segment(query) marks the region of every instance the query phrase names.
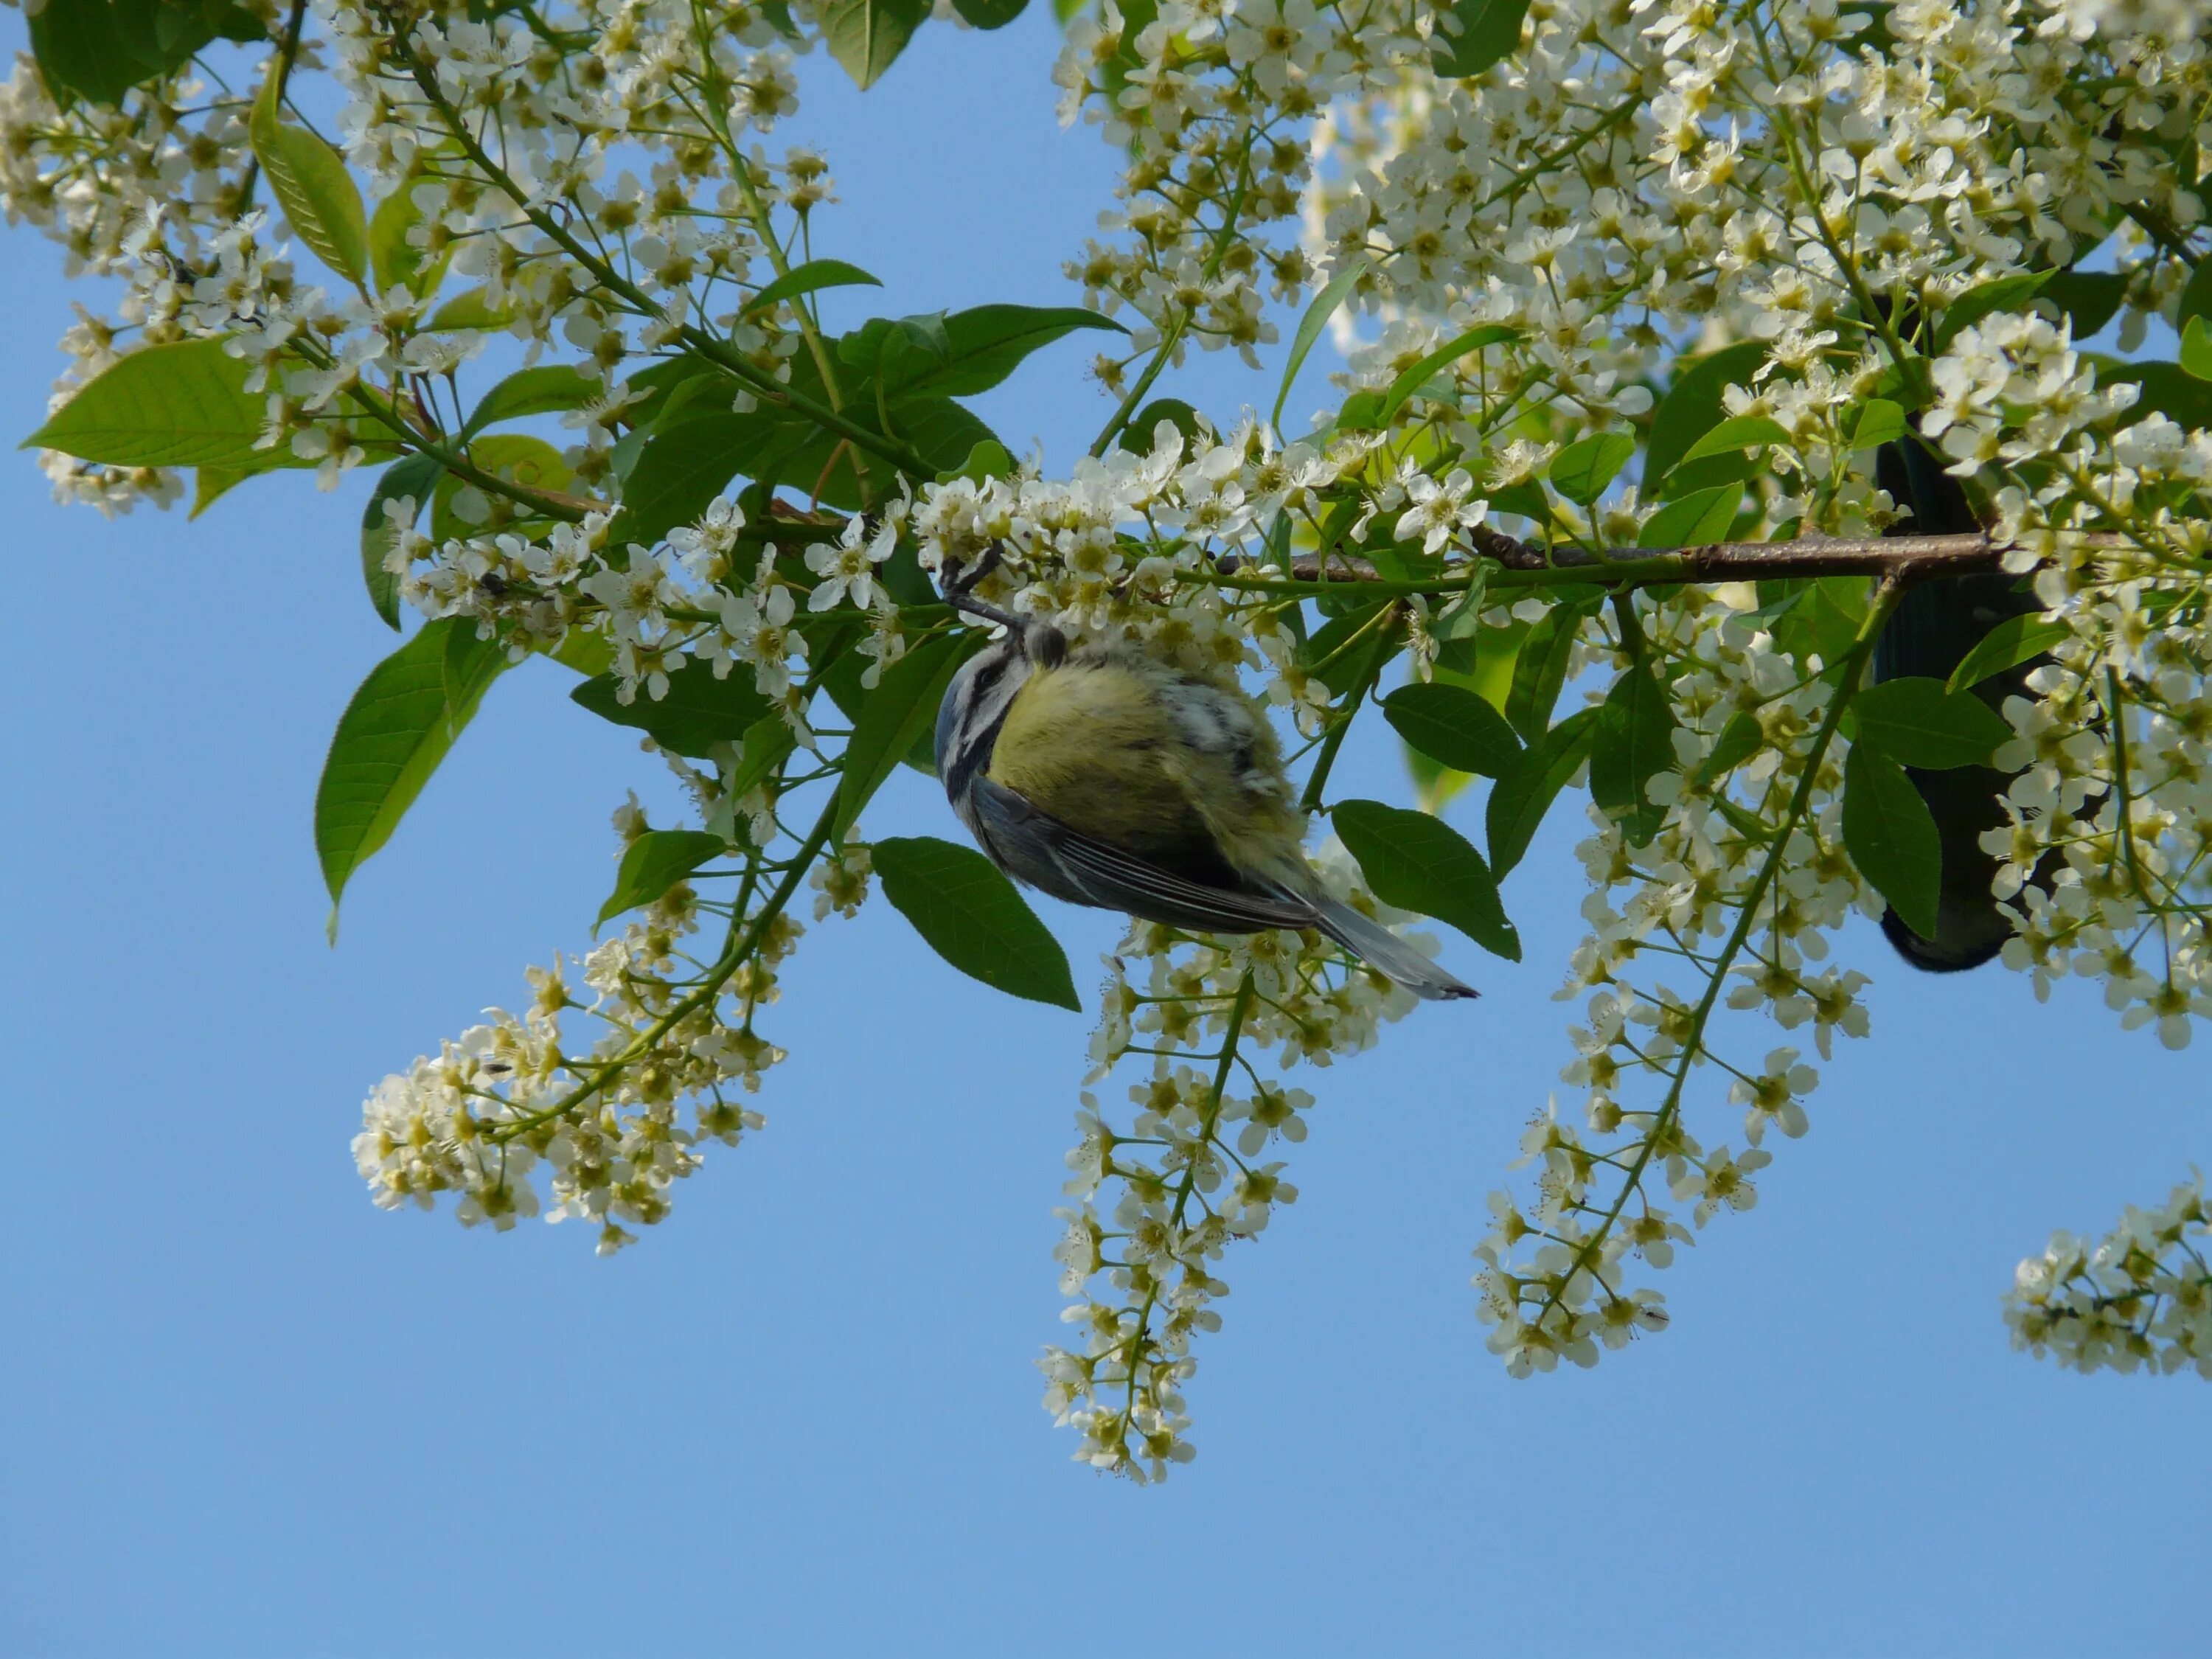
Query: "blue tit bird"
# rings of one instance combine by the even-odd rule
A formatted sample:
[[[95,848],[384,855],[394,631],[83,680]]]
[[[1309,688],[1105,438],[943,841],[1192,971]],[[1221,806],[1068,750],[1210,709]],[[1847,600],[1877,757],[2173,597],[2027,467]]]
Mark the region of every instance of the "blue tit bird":
[[[1285,773],[1279,743],[1261,709],[1236,685],[1188,672],[1134,645],[1091,643],[1072,648],[1059,629],[974,601],[957,581],[947,587],[953,605],[1004,625],[1005,634],[965,663],[947,687],[934,738],[939,771],[953,808],[992,861],[1012,878],[1064,900],[1195,932],[1247,933],[1277,928],[1317,930],[1401,986],[1427,1000],[1477,995],[1397,936],[1331,895],[1301,850],[1305,822]]]

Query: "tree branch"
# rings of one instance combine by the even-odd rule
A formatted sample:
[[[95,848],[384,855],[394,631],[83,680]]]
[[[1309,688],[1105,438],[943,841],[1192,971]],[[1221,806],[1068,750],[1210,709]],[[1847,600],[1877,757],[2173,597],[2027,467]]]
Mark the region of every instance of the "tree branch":
[[[1662,550],[1544,550],[1485,527],[1473,533],[1474,550],[1503,567],[1487,578],[1490,586],[1738,580],[1838,575],[1897,576],[1903,580],[1996,572],[2011,545],[1979,533],[1847,539],[1810,538],[1788,542],[1717,543]],[[1374,584],[1382,592],[1437,593],[1464,588],[1471,580],[1462,574],[1417,582],[1386,578],[1370,559],[1334,553],[1299,555],[1290,562],[1289,576],[1243,576],[1244,570],[1279,570],[1231,556],[1220,561],[1218,580],[1229,586],[1279,591],[1298,585]],[[2134,538],[2117,532],[2081,532],[2077,540],[2092,547],[2117,549],[2136,545]]]

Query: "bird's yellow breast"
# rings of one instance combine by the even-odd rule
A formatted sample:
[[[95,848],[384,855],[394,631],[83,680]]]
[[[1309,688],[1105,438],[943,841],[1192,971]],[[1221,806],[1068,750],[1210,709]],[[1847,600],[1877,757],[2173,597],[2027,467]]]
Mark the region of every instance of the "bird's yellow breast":
[[[1034,672],[1014,698],[995,744],[988,775],[1061,822],[1122,848],[1182,864],[1184,853],[1209,845],[1236,868],[1262,871],[1297,849],[1304,826],[1282,775],[1279,750],[1264,716],[1238,690],[1192,679],[1147,660],[1109,657],[1072,659],[1059,667]],[[1206,705],[1194,722],[1191,699]],[[1194,725],[1211,740],[1194,742]]]

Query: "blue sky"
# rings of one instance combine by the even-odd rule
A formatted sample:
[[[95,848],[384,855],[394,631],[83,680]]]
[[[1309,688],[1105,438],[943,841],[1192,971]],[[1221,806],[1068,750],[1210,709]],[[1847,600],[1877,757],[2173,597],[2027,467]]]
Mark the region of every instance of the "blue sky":
[[[1507,887],[1528,958],[1514,969],[1455,939],[1448,959],[1487,993],[1480,1004],[1423,1006],[1372,1054],[1304,1080],[1321,1098],[1291,1172],[1304,1197],[1228,1265],[1234,1290],[1192,1389],[1200,1460],[1152,1491],[1092,1477],[1039,1409],[1032,1356],[1060,1331],[1050,1243],[1088,1018],[1000,998],[942,968],[886,905],[814,929],[787,973],[767,1129],[688,1183],[672,1222],[610,1263],[578,1227],[492,1235],[369,1206],[346,1150],[368,1086],[520,986],[523,965],[580,945],[612,873],[607,813],[627,787],[665,801],[656,763],[567,702],[568,677],[547,663],[507,678],[393,842],[356,881],[335,951],[308,830],[313,782],[337,712],[392,639],[361,595],[355,533],[366,477],[331,497],[294,474],[236,492],[200,520],[57,508],[27,453],[0,466],[15,663],[0,748],[12,939],[4,957],[18,1188],[0,1293],[0,1651],[27,1655],[1127,1652],[1138,1644],[1314,1653],[1619,1650],[1709,1654],[2130,1654],[2202,1640],[2209,1396],[2197,1381],[2073,1376],[2008,1352],[1997,1297],[2054,1225],[2098,1232],[2206,1154],[2203,1049],[2168,1055],[2070,983],[2043,1006],[2011,975],[1913,976],[1862,923],[1842,955],[1873,972],[1874,1041],[1844,1046],[1752,1214],[1717,1224],[1664,1280],[1675,1323],[1590,1373],[1514,1383],[1484,1352],[1468,1278],[1489,1193],[1566,1055],[1556,987],[1583,887],[1563,816]],[[817,247],[884,274],[888,310],[1073,297],[1057,265],[1091,231],[1110,173],[1096,132],[1054,125],[1045,15],[990,37],[935,27],[865,100],[811,63],[805,135],[828,141],[845,205],[823,217]],[[20,433],[40,419],[70,294],[52,246],[17,229],[0,262],[0,408]],[[985,401],[997,430],[1066,465],[1103,414],[1066,345]],[[1168,388],[1221,414],[1272,401],[1273,382],[1208,362]],[[878,832],[959,833],[927,781],[905,776],[869,819]],[[1089,1001],[1110,921],[1047,905]],[[1396,755],[1356,741],[1340,775],[1347,792],[1405,799]]]

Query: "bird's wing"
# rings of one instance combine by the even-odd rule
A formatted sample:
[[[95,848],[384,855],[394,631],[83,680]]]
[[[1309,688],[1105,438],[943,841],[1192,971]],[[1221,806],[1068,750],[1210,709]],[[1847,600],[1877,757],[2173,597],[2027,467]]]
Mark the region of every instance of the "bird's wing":
[[[1112,909],[1194,931],[1237,933],[1314,927],[1319,919],[1313,906],[1289,894],[1247,886],[1230,887],[1195,881],[1073,829],[986,775],[975,779],[969,797],[977,828],[1000,864],[1014,876],[1068,902]]]

